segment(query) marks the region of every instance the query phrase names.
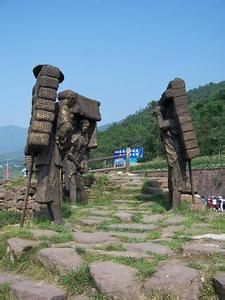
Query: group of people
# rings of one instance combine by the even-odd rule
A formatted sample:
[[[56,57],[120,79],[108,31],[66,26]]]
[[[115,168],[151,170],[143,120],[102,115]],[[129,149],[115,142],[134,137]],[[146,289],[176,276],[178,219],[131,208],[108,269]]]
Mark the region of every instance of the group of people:
[[[219,211],[223,212],[225,209],[225,198],[221,196],[222,195],[215,197],[217,196],[210,195],[212,196],[209,196],[206,200],[206,204],[208,208],[212,210]]]

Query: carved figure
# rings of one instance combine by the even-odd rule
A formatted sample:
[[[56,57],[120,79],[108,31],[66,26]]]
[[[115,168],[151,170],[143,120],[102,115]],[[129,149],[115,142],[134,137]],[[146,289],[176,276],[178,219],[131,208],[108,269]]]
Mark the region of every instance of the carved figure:
[[[192,122],[191,117],[188,111],[188,105],[184,81],[181,79],[175,79],[169,83],[166,91],[162,95],[154,111],[160,130],[161,140],[164,145],[168,164],[168,176],[169,202],[168,209],[174,208],[178,208],[180,204],[181,193],[186,193],[191,191],[187,184],[186,167],[187,161],[189,162],[190,174],[192,193],[193,195],[193,187],[190,163],[191,159],[199,155],[199,151],[197,141]]]

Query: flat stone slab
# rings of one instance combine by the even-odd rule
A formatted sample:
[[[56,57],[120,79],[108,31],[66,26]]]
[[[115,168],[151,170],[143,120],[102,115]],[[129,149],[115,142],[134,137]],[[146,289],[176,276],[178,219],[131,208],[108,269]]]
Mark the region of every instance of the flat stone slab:
[[[175,224],[180,224],[188,220],[188,218],[183,216],[177,215],[173,215],[175,216],[171,216],[165,220],[166,225],[167,224],[172,224],[170,225]]]
[[[126,300],[130,299],[135,300],[140,299],[140,286],[135,276],[137,271],[135,268],[130,267],[117,263],[109,262],[95,262],[90,265],[90,274],[93,281],[98,290],[102,292],[106,297],[108,299],[122,299]]]
[[[150,256],[148,255],[143,253],[139,253],[132,251],[112,251],[96,250],[88,249],[88,253],[90,253],[98,255],[108,255],[114,257],[120,257],[127,258],[140,259],[147,258]]]
[[[148,299],[152,299],[151,297],[153,291],[158,291],[160,296],[156,299],[163,299],[163,293],[172,294],[171,299],[192,300],[198,299],[199,290],[202,286],[201,277],[198,271],[177,263],[166,263],[165,265],[161,266],[155,274],[145,282],[144,287],[144,292]]]
[[[107,232],[111,235],[109,236],[116,237],[123,237],[132,238],[139,239],[143,239],[147,238],[147,237],[149,233],[145,232],[127,232],[113,231],[109,231],[111,232]]]
[[[38,282],[30,280],[22,280],[24,281],[19,281],[12,284],[11,286],[12,296],[19,300],[19,299],[24,300],[32,300],[30,299],[37,300],[66,300],[67,298],[67,293],[63,290],[59,288],[52,285],[41,282]]]
[[[218,273],[213,279],[213,282],[215,289],[216,292],[219,297],[220,300],[225,299],[225,273],[223,272]]]
[[[56,272],[60,274],[62,274],[76,270],[78,270],[81,266],[83,262],[83,260],[80,255],[77,254],[74,249],[70,248],[46,248],[38,251],[34,257],[35,261],[41,263],[45,269],[47,269],[51,271],[52,272]]]
[[[171,237],[177,232],[184,230],[184,226],[183,225],[177,226],[174,225],[174,226],[163,227],[161,230],[161,237],[163,238],[167,237]]]
[[[201,239],[212,240],[221,241],[225,241],[225,234],[212,234],[208,233],[210,234],[199,235],[190,237],[191,239],[195,239],[197,240]]]
[[[2,272],[0,274],[0,284],[10,283],[9,284],[16,282],[20,280],[24,280],[24,278],[20,275],[16,275],[12,273]]]
[[[114,237],[110,236],[111,235],[107,232],[100,231],[98,232],[89,233],[87,232],[75,232],[73,233],[75,241],[78,243],[85,244],[93,244],[100,243],[117,242],[118,240],[118,239]]]
[[[89,218],[85,219],[81,219],[77,222],[81,225],[86,226],[86,225],[89,226],[96,226],[101,224],[104,220],[103,219],[99,220],[101,219],[92,218]]]
[[[145,223],[149,223],[156,222],[163,220],[164,217],[161,215],[158,214],[154,215],[143,215],[143,219],[141,220]]]
[[[118,218],[122,221],[126,222],[130,223],[128,222],[132,222],[132,214],[128,212],[123,211],[119,211],[115,213],[114,216]]]
[[[96,216],[108,216],[112,215],[113,211],[105,210],[91,209],[90,208],[91,215]]]
[[[148,230],[153,230],[157,228],[155,225],[151,224],[144,224],[135,223],[131,224],[112,224],[107,226],[108,228],[113,229],[130,230],[128,229],[134,230],[138,230],[142,231],[143,229],[143,231]]]
[[[182,246],[182,252],[185,256],[202,255],[210,256],[215,254],[218,253],[222,255],[223,256],[225,256],[225,249],[220,246],[221,245],[213,243],[209,243],[199,240],[201,241],[187,243]]]
[[[163,245],[156,244],[151,242],[146,242],[142,243],[130,243],[124,244],[126,250],[130,251],[139,252],[150,252],[156,254],[172,256],[176,253],[168,247]]]
[[[29,231],[35,238],[39,238],[44,237],[49,238],[59,236],[59,233],[51,230],[37,229],[29,229]]]
[[[17,259],[21,257],[24,253],[32,248],[37,247],[40,245],[40,241],[35,241],[18,238],[11,238],[7,240],[8,248],[7,250],[13,255],[13,257],[17,258]]]

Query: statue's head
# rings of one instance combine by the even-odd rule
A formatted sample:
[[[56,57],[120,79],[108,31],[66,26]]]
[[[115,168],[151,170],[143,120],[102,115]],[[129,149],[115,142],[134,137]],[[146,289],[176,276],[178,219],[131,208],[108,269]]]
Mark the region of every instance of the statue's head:
[[[86,133],[90,126],[90,124],[89,120],[85,119],[81,120],[79,125],[81,132]]]

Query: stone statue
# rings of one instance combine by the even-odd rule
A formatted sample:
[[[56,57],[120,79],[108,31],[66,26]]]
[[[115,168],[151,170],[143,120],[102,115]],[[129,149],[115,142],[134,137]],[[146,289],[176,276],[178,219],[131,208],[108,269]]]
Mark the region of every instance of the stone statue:
[[[94,100],[88,99],[70,90],[67,90],[60,93],[58,97],[60,102],[57,137],[57,143],[61,153],[63,168],[64,186],[67,193],[69,193],[72,205],[75,205],[78,200],[84,203],[88,202],[84,184],[83,175],[86,170],[86,166],[85,161],[88,157],[89,149],[96,146],[96,121],[100,121],[101,117],[99,111],[99,107],[100,103]]]
[[[62,224],[61,208],[62,198],[62,170],[64,173],[65,183],[70,192],[71,201],[74,205],[78,197],[83,203],[87,201],[82,173],[84,173],[84,158],[88,156],[89,149],[97,146],[96,139],[96,122],[102,119],[99,110],[100,102],[86,98],[70,90],[59,93],[58,98],[59,102],[56,102],[58,85],[65,79],[62,73],[58,68],[49,65],[39,65],[34,68],[33,72],[37,80],[32,92],[32,110],[25,155],[31,157],[30,175],[31,174],[35,163],[37,182],[35,201],[42,204],[47,204],[50,215],[56,224]],[[23,227],[27,199],[26,199],[21,223]],[[29,176],[28,190],[30,184],[31,176]]]
[[[156,117],[160,130],[160,134],[162,142],[165,148],[168,166],[168,177],[169,199],[168,209],[174,208],[175,209],[180,206],[180,202],[181,194],[190,192],[190,189],[187,184],[186,168],[187,160],[190,164],[191,159],[199,155],[199,151],[191,117],[188,111],[188,105],[184,81],[181,79],[175,79],[169,83],[167,90],[163,93],[154,110],[154,114]],[[191,186],[193,191],[193,183]],[[191,168],[190,170],[190,176],[191,174]]]
[[[25,154],[31,156],[34,161],[36,169],[37,183],[35,201],[39,203],[43,203],[47,204],[50,215],[56,224],[62,224],[61,207],[61,200],[62,194],[60,180],[60,158],[58,148],[56,145],[56,136],[58,108],[58,104],[55,102],[57,98],[57,91],[59,84],[63,81],[64,77],[62,73],[58,68],[48,65],[38,65],[32,70],[37,80],[32,92],[32,111]]]

